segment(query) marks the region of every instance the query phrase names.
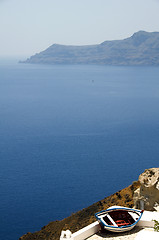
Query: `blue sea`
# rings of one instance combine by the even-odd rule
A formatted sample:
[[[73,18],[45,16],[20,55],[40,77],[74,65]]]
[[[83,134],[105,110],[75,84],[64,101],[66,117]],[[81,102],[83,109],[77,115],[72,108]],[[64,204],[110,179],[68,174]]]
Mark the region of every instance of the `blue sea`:
[[[159,167],[159,67],[126,67],[75,65],[38,65],[20,64],[15,61],[6,61],[0,60],[0,211],[1,221],[0,240],[16,240],[25,233],[37,231],[51,221],[63,219],[73,213],[90,205],[131,184],[146,168]]]

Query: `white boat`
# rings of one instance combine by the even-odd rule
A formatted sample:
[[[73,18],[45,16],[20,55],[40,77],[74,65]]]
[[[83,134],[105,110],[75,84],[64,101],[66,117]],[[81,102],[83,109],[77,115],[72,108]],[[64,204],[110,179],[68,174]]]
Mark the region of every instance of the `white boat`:
[[[140,210],[123,207],[118,206],[114,206],[112,207],[111,207],[106,210],[104,210],[95,214],[96,219],[97,219],[103,229],[114,232],[122,232],[129,231],[134,228],[141,218],[144,210]]]

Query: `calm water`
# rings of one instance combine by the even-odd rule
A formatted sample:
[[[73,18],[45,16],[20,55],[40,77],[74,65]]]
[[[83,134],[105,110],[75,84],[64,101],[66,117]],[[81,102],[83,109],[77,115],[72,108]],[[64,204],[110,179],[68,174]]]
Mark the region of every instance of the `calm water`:
[[[0,61],[0,194],[0,208],[1,224],[0,239],[15,240],[25,233],[37,231],[48,222],[66,217],[72,213],[85,207],[131,184],[145,168],[158,167],[159,157],[159,68],[86,66],[45,66],[10,63]]]

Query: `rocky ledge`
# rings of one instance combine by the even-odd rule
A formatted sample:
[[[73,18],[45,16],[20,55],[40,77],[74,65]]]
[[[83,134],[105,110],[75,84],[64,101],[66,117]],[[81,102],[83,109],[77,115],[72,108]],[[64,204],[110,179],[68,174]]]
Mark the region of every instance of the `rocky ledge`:
[[[147,210],[154,211],[157,206],[158,208],[159,202],[159,168],[149,168],[151,169],[147,169],[139,176],[139,180],[140,186],[134,193],[134,204],[136,208],[143,209]]]

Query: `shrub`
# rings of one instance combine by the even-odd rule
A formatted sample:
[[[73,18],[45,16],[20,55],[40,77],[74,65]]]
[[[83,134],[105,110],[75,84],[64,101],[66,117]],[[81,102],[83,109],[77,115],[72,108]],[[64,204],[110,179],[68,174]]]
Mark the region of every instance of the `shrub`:
[[[155,222],[154,227],[154,231],[155,231],[159,232],[159,222],[156,220],[152,220]]]

